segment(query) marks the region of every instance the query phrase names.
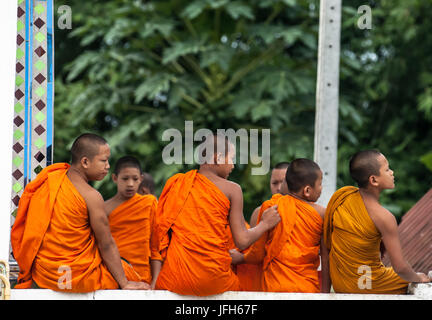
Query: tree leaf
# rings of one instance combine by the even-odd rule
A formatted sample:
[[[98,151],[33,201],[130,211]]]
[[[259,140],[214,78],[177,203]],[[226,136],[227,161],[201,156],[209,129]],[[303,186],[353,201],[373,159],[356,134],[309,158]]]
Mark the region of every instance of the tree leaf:
[[[153,99],[159,94],[163,92],[167,92],[170,87],[170,83],[171,75],[164,73],[158,73],[151,76],[144,81],[135,91],[135,103],[141,102],[144,98]]]
[[[248,19],[254,19],[254,15],[252,11],[251,7],[241,1],[230,1],[228,5],[224,6],[228,14],[235,20],[239,19],[240,17],[244,17]]]

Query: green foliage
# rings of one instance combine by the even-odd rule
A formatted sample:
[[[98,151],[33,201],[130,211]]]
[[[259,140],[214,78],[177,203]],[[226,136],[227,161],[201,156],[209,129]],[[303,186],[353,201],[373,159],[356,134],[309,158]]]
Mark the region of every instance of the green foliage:
[[[297,157],[313,157],[319,6],[319,0],[214,0],[174,1],[113,0],[85,2],[74,0],[69,2],[73,12],[73,31],[62,30],[56,33],[55,161],[69,161],[69,148],[74,138],[84,131],[96,132],[107,138],[111,146],[112,162],[126,154],[136,155],[143,163],[144,169],[154,176],[159,194],[167,178],[177,172],[192,169],[191,165],[166,165],[161,160],[162,149],[168,144],[161,139],[164,130],[174,128],[184,132],[184,120],[194,120],[194,128],[271,129],[271,162],[289,161]],[[431,21],[426,16],[432,5],[423,1],[383,1],[371,3],[373,18],[373,30],[357,29],[357,8],[366,1],[344,1],[341,44],[339,142],[339,165],[338,186],[352,184],[347,167],[349,156],[359,149],[378,148],[387,156],[395,171],[397,189],[384,195],[383,202],[397,214],[402,214],[426,192],[432,181],[429,170],[430,158],[424,154],[431,149],[432,85],[431,56],[427,53],[432,44]],[[245,202],[245,217],[249,216],[254,208],[270,196],[268,176],[251,176],[250,165],[238,165],[230,178],[242,185]],[[108,177],[95,185],[106,198],[114,193],[114,186]]]
[[[400,218],[432,185],[432,175],[426,168],[429,158],[423,155],[432,149],[431,112],[431,58],[427,50],[432,44],[432,37],[429,31],[432,25],[425,13],[432,9],[432,3],[421,1],[399,1],[344,1],[345,7],[343,18],[345,22],[342,33],[341,91],[339,155],[339,185],[346,184],[350,181],[347,164],[350,155],[359,149],[377,148],[387,156],[396,178],[396,189],[383,195],[382,202]],[[369,4],[372,9],[372,30],[361,30],[356,27],[357,20],[352,17],[359,5]]]

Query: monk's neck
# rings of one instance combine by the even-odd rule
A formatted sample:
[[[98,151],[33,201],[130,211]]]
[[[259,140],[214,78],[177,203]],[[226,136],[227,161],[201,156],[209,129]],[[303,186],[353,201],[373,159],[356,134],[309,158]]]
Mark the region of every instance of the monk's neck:
[[[86,175],[78,168],[73,165],[72,164],[68,171],[67,175],[69,178],[76,177],[77,177],[83,180],[88,183],[89,181]]]
[[[288,191],[287,195],[289,195],[297,199],[310,204],[311,202],[306,199],[305,199],[298,195],[294,193]]]
[[[379,202],[380,195],[381,191],[379,189],[373,188],[359,188],[359,191],[363,198],[363,199],[367,198],[373,200],[377,202]]]
[[[130,197],[125,197],[123,196],[119,193],[118,193],[110,199],[116,204],[120,204],[131,199],[131,198],[135,196],[135,193],[134,196]]]
[[[209,178],[214,177],[214,178],[219,177],[214,171],[214,170],[207,165],[201,165],[199,169],[198,168],[198,173],[199,173]]]

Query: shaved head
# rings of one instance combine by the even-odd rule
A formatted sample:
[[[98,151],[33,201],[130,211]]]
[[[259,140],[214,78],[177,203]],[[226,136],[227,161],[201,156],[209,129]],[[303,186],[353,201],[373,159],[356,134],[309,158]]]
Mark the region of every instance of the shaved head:
[[[303,188],[307,186],[313,187],[320,176],[320,167],[313,161],[308,159],[300,158],[292,161],[289,166],[286,173],[286,180],[289,191],[294,192],[299,192]]]
[[[279,162],[281,163],[277,163],[274,167],[273,170],[282,169],[287,169],[289,167],[290,163],[288,162]]]
[[[369,178],[371,175],[380,176],[380,164],[378,158],[382,155],[379,151],[375,150],[366,150],[355,153],[350,159],[349,166],[350,174],[353,180],[357,183],[360,188],[365,188],[369,182]]]
[[[230,151],[233,151],[233,144],[229,140],[227,136],[219,134],[210,134],[205,137],[203,142],[198,146],[198,158],[200,164],[214,164],[214,156],[221,153],[224,157],[228,155]]]
[[[90,160],[99,153],[100,147],[107,144],[106,140],[100,136],[90,133],[85,133],[76,138],[72,146],[71,151],[71,158],[72,164],[79,163],[84,156],[90,159]]]

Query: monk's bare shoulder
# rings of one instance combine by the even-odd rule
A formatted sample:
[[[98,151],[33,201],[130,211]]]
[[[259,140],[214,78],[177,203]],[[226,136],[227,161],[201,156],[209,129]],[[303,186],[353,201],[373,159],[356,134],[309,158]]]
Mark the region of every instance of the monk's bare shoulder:
[[[249,223],[251,227],[251,228],[256,226],[258,218],[260,212],[261,206],[260,206],[256,208],[255,209],[252,214],[250,218],[250,223]]]
[[[107,215],[107,216],[115,209],[116,205],[116,204],[113,198],[109,199],[104,202],[104,208]]]
[[[368,212],[369,216],[374,223],[377,228],[382,234],[386,233],[390,231],[394,231],[394,228],[397,228],[397,223],[396,219],[392,213],[377,202],[371,201],[365,201],[365,206]]]
[[[323,219],[324,219],[326,210],[326,208],[318,204],[314,203],[310,203],[311,205],[318,213],[322,218]]]
[[[240,185],[232,181],[227,180],[222,178],[217,177],[212,179],[213,183],[225,194],[230,201],[234,199],[242,196],[242,190]]]
[[[103,206],[104,206],[104,200],[102,196],[97,190],[92,187],[86,182],[85,181],[74,176],[70,176],[69,178],[74,186],[83,198],[86,203],[87,207],[90,207],[94,205]]]

